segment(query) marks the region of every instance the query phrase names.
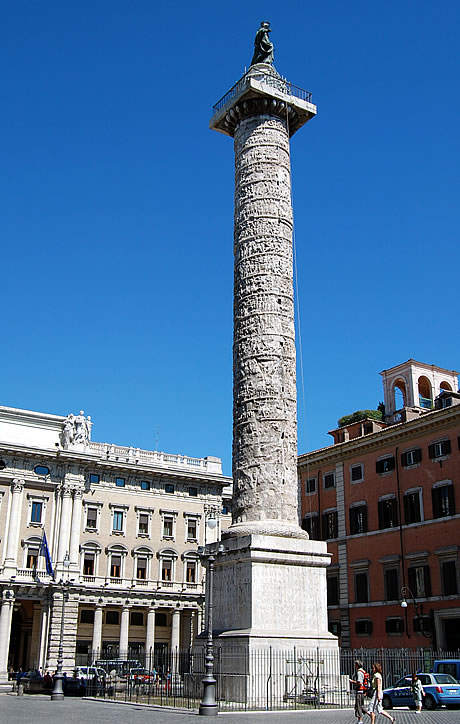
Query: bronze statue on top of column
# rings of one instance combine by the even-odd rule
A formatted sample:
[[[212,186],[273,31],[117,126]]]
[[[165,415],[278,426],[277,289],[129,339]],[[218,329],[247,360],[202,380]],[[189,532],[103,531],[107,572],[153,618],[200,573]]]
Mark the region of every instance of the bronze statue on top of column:
[[[259,29],[256,34],[254,44],[254,54],[251,62],[251,66],[260,63],[273,64],[274,58],[274,47],[272,42],[270,41],[269,34],[271,32],[270,23],[266,21],[262,21]]]

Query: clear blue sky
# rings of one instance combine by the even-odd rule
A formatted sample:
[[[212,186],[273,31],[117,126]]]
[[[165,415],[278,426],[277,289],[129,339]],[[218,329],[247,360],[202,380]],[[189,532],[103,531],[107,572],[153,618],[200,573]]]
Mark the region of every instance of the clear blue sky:
[[[459,368],[458,272],[460,170],[459,5],[457,0],[330,1],[199,3],[134,0],[25,1],[2,2],[0,50],[2,112],[0,118],[1,147],[2,336],[0,404],[62,414],[83,409],[94,418],[93,439],[198,456],[215,455],[223,458],[225,473],[231,474],[233,213],[233,145],[231,139],[207,130],[212,106],[240,77],[252,58],[254,35],[262,19],[271,20],[277,70],[294,83],[311,91],[319,113],[291,141],[304,387],[299,376],[299,453],[330,443],[328,433],[341,415],[377,405],[382,396],[379,371],[411,358],[453,369]]]

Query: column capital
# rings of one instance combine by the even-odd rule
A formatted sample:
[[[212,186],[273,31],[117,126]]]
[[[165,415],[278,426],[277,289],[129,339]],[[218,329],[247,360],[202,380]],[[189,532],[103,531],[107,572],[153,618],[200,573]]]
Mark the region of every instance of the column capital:
[[[11,484],[12,493],[15,494],[21,493],[23,491],[25,484],[25,480],[22,478],[14,478]]]
[[[66,481],[63,481],[60,486],[60,492],[62,496],[62,497],[66,497],[70,498],[72,495],[72,488],[70,484]]]
[[[82,499],[83,493],[83,488],[80,486],[73,486],[72,489],[73,496],[75,500],[80,499]]]
[[[4,589],[2,592],[1,597],[2,603],[13,603],[15,599],[15,594],[13,589]]]

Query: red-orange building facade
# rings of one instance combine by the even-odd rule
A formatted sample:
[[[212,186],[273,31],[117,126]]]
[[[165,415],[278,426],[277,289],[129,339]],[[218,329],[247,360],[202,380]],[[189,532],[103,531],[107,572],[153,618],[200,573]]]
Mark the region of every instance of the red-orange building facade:
[[[340,636],[342,647],[411,647],[432,646],[449,650],[460,648],[460,396],[457,392],[455,373],[436,368],[436,380],[427,366],[411,360],[395,369],[399,378],[386,389],[384,422],[366,419],[332,431],[335,445],[300,456],[298,464],[302,506],[302,524],[312,538],[327,540],[332,559],[328,572],[328,607],[330,630]],[[417,401],[411,398],[403,379],[424,392]],[[390,397],[395,391],[403,394],[401,407],[398,411]],[[407,608],[400,607],[403,600],[407,602]]]

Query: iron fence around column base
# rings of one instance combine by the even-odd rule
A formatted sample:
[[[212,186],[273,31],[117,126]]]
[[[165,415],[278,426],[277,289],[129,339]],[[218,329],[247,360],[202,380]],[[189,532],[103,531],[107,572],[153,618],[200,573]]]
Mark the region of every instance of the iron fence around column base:
[[[222,649],[216,641],[214,647],[214,676],[216,680],[216,697],[220,711],[259,710],[303,710],[323,708],[353,708],[355,694],[348,679],[355,677],[354,660],[361,660],[366,671],[371,671],[372,664],[378,661],[382,664],[384,687],[389,687],[404,675],[419,671],[430,671],[436,658],[460,658],[460,652],[434,651],[430,649],[363,649],[347,650],[321,649],[303,650],[299,649],[281,650],[270,648],[253,651],[237,649]],[[203,693],[202,681],[205,671],[205,647],[171,652],[163,650],[150,655],[128,654],[126,659],[88,657],[86,664],[89,668],[86,689],[87,695],[120,701],[198,709]]]

